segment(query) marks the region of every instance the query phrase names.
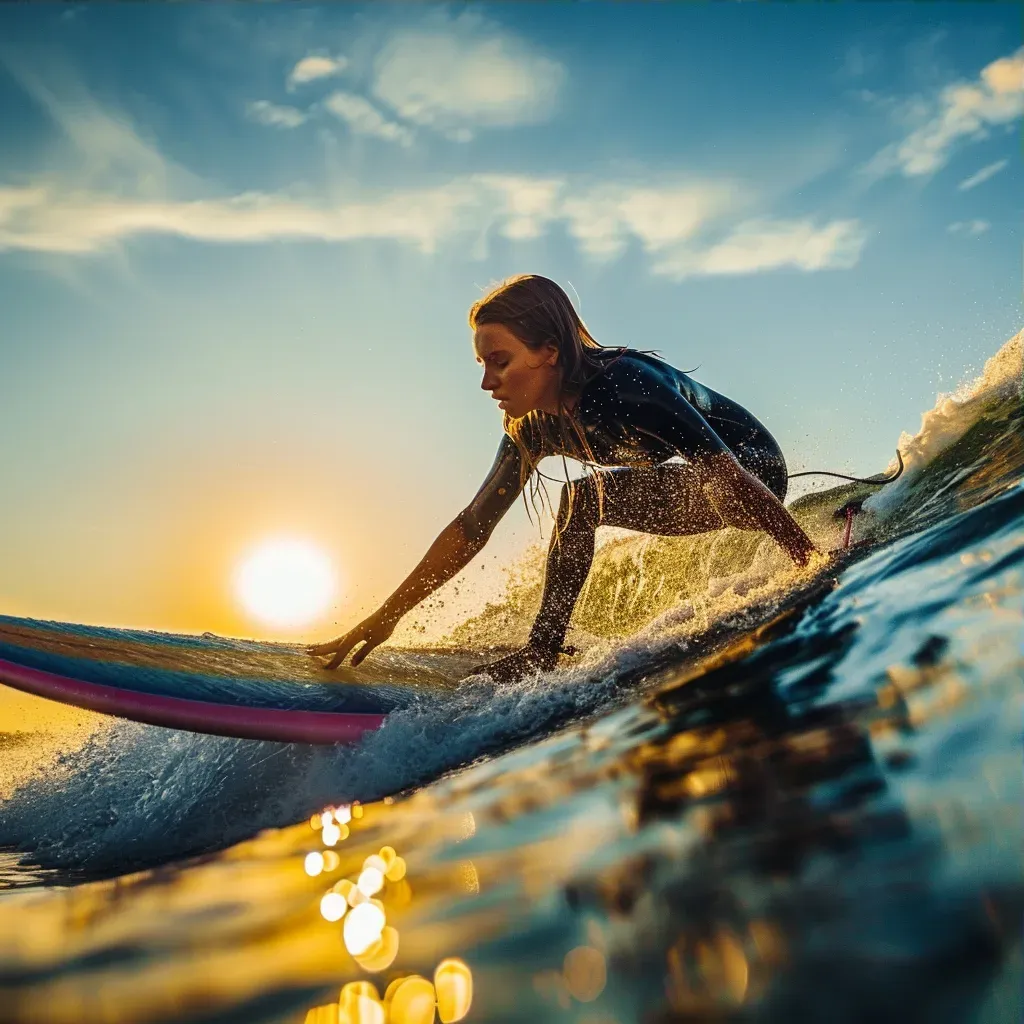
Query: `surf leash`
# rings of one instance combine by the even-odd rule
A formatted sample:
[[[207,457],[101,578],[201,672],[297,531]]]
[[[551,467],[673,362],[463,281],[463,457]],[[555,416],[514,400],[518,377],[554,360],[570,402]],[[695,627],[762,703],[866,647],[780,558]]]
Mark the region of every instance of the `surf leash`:
[[[897,448],[898,469],[890,476],[879,479],[859,478],[826,471],[812,471],[790,474],[788,478],[813,475],[824,475],[874,486],[883,486],[896,480],[902,475],[905,466],[900,452]],[[850,546],[853,519],[862,509],[864,498],[851,500],[833,513],[833,518],[841,520],[845,519],[845,529],[842,550],[847,550]]]
[[[903,474],[903,457],[899,453],[899,449],[896,449],[896,460],[900,466],[892,476],[884,476],[881,480],[877,478],[872,479],[864,476],[848,476],[844,473],[834,473],[824,469],[810,469],[803,473],[791,473],[785,479],[790,480],[797,476],[834,476],[842,480],[851,480],[855,483],[869,483],[873,486],[880,487],[899,479]]]
[[[861,478],[828,471],[807,471],[789,474],[787,479],[792,479],[798,477],[814,475],[823,475],[860,483],[876,486],[883,486],[896,480],[902,475],[905,467],[900,451],[897,449],[896,453],[898,462],[898,468],[893,475],[881,479]]]

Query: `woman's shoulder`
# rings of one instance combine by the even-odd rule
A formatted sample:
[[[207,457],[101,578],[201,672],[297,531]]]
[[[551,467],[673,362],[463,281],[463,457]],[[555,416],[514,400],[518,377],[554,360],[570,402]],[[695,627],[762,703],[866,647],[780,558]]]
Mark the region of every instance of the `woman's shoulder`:
[[[632,349],[625,349],[608,360],[605,366],[588,382],[585,393],[591,392],[609,397],[615,394],[625,398],[634,393],[645,393],[659,386],[673,386],[679,373],[672,365],[654,354]]]

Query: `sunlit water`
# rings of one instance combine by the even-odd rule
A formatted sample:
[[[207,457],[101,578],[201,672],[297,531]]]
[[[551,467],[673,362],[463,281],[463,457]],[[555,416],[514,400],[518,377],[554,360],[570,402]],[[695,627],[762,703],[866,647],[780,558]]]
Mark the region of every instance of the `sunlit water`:
[[[116,722],[52,759],[50,736],[0,807],[0,940],[0,1020],[13,1022],[288,1021],[394,1021],[445,1020],[621,1022],[769,1020],[1009,1022],[1021,1020],[1024,800],[1021,766],[1024,659],[1024,427],[1019,335],[994,358],[982,379],[936,405],[916,437],[900,439],[909,467],[904,479],[870,500],[855,535],[868,543],[837,562],[792,575],[757,541],[725,575],[705,567],[707,597],[674,604],[663,596],[680,549],[615,549],[604,560],[642,574],[652,595],[641,631],[622,641],[596,611],[635,598],[598,588],[577,632],[593,640],[579,661],[545,677],[502,689],[474,679],[453,693],[427,693],[354,748],[330,749],[222,740]],[[820,544],[840,532],[830,513],[856,489],[798,503],[798,512]],[[491,608],[475,621],[482,630],[511,613]],[[32,738],[10,745],[23,762]]]

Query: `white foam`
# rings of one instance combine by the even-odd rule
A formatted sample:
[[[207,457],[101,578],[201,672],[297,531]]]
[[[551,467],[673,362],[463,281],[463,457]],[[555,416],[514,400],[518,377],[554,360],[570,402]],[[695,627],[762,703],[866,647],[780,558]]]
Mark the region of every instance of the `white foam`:
[[[499,688],[482,675],[463,683],[457,691],[432,694],[413,707],[389,714],[383,727],[352,747],[317,747],[234,740],[118,722],[83,747],[63,757],[17,789],[0,811],[0,844],[31,851],[45,864],[120,873],[136,865],[168,861],[196,851],[230,845],[265,828],[289,825],[331,802],[375,799],[429,782],[457,767],[547,733],[579,717],[594,714],[621,697],[613,679],[595,675],[593,664],[587,669],[553,672]]]
[[[977,421],[989,405],[1004,400],[1014,393],[1024,396],[1024,329],[1012,337],[986,362],[981,375],[962,383],[953,393],[940,393],[933,408],[922,415],[921,426],[916,434],[902,433],[898,443],[905,465],[905,471],[899,480],[881,489],[864,503],[864,508],[882,517],[899,506],[906,492],[927,465],[959,438]],[[898,467],[894,459],[888,468],[891,473]]]
[[[292,824],[329,803],[377,799],[428,783],[453,769],[548,735],[572,722],[597,715],[636,696],[622,675],[647,663],[670,644],[678,651],[709,625],[710,605],[697,609],[688,603],[663,615],[627,642],[596,641],[582,656],[553,671],[501,686],[484,676],[472,677],[453,691],[428,692],[416,705],[391,713],[382,727],[351,747],[317,747],[234,740],[119,722],[18,789],[2,808],[0,843],[32,851],[46,865],[120,872],[139,865],[170,861],[197,851],[227,846],[266,828]],[[783,603],[789,583],[764,571],[761,591],[752,579],[730,580],[712,609],[716,620],[745,621],[752,595]]]

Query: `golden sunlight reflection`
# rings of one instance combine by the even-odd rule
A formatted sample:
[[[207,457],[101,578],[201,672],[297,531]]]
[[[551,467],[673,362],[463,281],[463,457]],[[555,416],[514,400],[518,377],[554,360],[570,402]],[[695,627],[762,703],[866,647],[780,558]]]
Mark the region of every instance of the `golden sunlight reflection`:
[[[344,916],[348,909],[346,898],[339,893],[330,891],[322,897],[320,904],[320,911],[323,918],[329,922],[335,922],[340,920]]]
[[[303,1024],[338,1024],[338,1006],[336,1002],[332,1002],[325,1007],[314,1007],[310,1010],[306,1012],[306,1018]]]
[[[436,991],[439,1016],[443,1024],[451,1024],[464,1018],[468,1013],[472,1002],[473,988],[472,974],[468,966],[459,958],[447,958],[437,966],[434,976],[434,986]]]
[[[405,877],[406,871],[406,863],[404,859],[397,855],[391,865],[385,873],[387,880],[391,882],[396,882],[400,881]]]
[[[380,891],[384,885],[384,876],[382,872],[375,867],[366,867],[361,873],[357,881],[357,886],[367,897],[371,897]]]
[[[396,1024],[432,1024],[435,1018],[435,1003],[436,997],[433,985],[424,978],[415,975],[400,980],[395,986],[390,1001],[390,1020]]]
[[[351,955],[356,957],[365,953],[380,939],[386,920],[384,912],[373,902],[365,902],[353,907],[346,917],[343,934],[345,946]]]
[[[406,863],[391,845],[365,857],[356,877],[339,878],[320,898],[320,916],[329,924],[341,923],[341,937],[345,948],[362,971],[378,975],[392,968],[398,958],[400,943],[399,930],[387,922],[387,909],[379,892],[393,910],[409,905],[412,894],[406,875]],[[306,1015],[305,1024],[318,1024],[328,1021],[344,1024],[430,1024],[438,1019],[445,1024],[461,1021],[469,1012],[473,998],[473,978],[469,967],[460,958],[448,957],[437,963],[432,981],[416,974],[392,977],[382,998],[372,981],[349,982],[342,988],[338,1003],[312,1008]],[[604,960],[597,966],[586,959],[597,951],[580,949],[565,959],[575,973],[569,985],[584,998],[591,991],[595,999],[604,985]],[[328,808],[308,820],[314,833],[337,828],[349,832],[345,823],[362,817],[362,808],[357,804]],[[315,877],[338,869],[343,858],[329,849],[305,854],[305,874]],[[461,863],[465,889],[480,891],[475,865],[469,860]]]
[[[346,984],[341,991],[337,1011],[337,1024],[385,1024],[386,1020],[385,1012],[376,987],[370,982],[361,981]]]
[[[332,823],[323,826],[322,831],[322,839],[325,845],[329,847],[333,847],[340,841],[348,837],[349,831],[347,826],[339,826]]]
[[[464,888],[467,893],[478,894],[480,891],[479,875],[476,866],[473,861],[466,860],[460,863],[460,871]]]
[[[371,859],[380,861],[380,857],[368,857],[359,873],[359,877],[355,884],[363,892],[368,896],[376,896],[384,887],[384,872],[375,864],[370,863]]]
[[[750,980],[750,965],[742,943],[735,934],[721,928],[710,937],[694,941],[682,936],[669,950],[667,955],[668,975],[666,991],[670,1001],[675,1008],[691,1008],[695,1005],[740,1006],[746,1001]]]
[[[264,541],[247,555],[236,571],[235,588],[237,596],[248,613],[265,624],[281,627],[297,627],[306,625],[324,613],[336,591],[337,583],[334,567],[326,554],[308,541],[290,538],[272,538]]]
[[[304,1024],[338,1024],[338,1004],[334,1003],[312,1008],[308,1011],[304,1020]]]
[[[379,939],[370,946],[364,954],[354,957],[358,965],[364,970],[370,973],[378,973],[385,970],[391,966],[397,957],[399,945],[399,935],[398,930],[390,926],[386,926],[382,929]]]

